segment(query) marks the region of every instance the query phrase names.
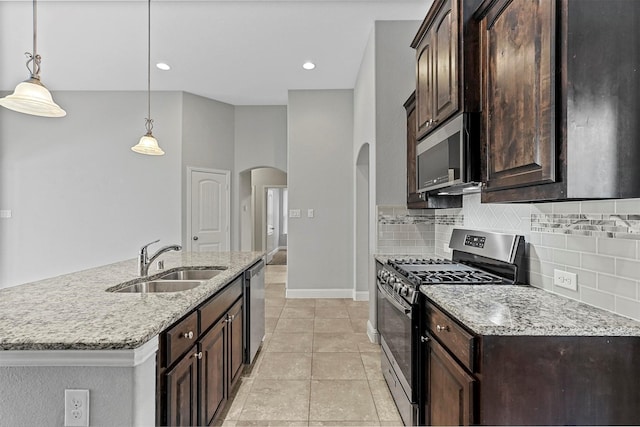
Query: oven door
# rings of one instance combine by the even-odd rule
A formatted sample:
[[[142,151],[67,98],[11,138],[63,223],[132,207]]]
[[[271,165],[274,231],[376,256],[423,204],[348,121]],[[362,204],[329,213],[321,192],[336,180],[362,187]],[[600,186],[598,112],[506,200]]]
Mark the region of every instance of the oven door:
[[[412,307],[408,303],[396,300],[390,290],[388,285],[378,282],[377,300],[378,310],[378,328],[381,338],[383,350],[386,354],[397,376],[408,399],[414,402],[412,391],[413,378],[412,371]]]

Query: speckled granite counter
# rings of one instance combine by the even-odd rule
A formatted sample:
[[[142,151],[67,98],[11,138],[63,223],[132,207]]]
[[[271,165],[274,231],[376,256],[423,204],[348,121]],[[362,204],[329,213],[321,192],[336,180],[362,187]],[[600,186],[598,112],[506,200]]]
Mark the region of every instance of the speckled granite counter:
[[[224,271],[212,279],[193,289],[181,292],[148,294],[107,292],[106,289],[137,278],[137,260],[133,259],[62,276],[0,290],[0,350],[64,350],[135,349],[145,343],[224,286],[232,279],[263,256],[263,252],[237,252],[207,253],[171,252],[160,256],[165,262],[165,271],[150,271],[150,277],[157,276],[177,267],[227,267]]]
[[[538,288],[526,286],[491,286],[439,285],[437,286],[421,286],[420,291],[439,306],[464,324],[475,333],[482,335],[575,336],[640,336],[640,322],[635,321],[549,292]]]

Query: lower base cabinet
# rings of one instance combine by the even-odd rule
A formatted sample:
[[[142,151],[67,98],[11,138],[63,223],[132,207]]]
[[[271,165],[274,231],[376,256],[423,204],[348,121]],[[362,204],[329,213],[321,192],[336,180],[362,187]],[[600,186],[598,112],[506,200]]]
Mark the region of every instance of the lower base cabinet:
[[[157,424],[175,426],[213,425],[223,411],[231,390],[239,378],[244,366],[242,276],[160,335],[160,344],[158,370],[158,381]],[[191,347],[185,346],[186,342],[194,342]],[[197,317],[197,328],[194,328],[194,321]]]
[[[479,335],[471,333],[464,325],[427,300],[425,307],[422,353],[424,370],[420,389],[424,393],[423,408],[426,424],[442,426],[450,425],[637,425],[640,421],[640,337],[628,336],[555,336]]]
[[[429,411],[431,425],[443,426],[448,425],[470,425],[475,423],[473,418],[474,388],[475,379],[464,370],[437,342],[432,339],[429,346],[428,374],[427,379],[428,395],[431,397]]]

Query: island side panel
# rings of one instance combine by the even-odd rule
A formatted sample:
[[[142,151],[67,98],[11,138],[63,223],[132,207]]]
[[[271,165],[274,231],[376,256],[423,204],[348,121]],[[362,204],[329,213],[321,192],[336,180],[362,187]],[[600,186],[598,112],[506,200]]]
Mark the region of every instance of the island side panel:
[[[150,357],[143,363],[134,367],[88,367],[66,366],[22,366],[0,367],[0,415],[0,426],[37,425],[64,425],[64,389],[88,389],[90,393],[90,425],[155,425],[155,357]]]

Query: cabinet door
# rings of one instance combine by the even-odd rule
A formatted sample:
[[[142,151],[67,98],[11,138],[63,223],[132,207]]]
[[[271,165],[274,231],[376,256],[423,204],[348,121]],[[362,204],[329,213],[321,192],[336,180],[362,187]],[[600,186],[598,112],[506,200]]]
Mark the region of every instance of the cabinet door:
[[[474,378],[469,375],[435,340],[431,338],[429,346],[428,371],[426,381],[428,385],[427,395],[430,425],[439,425],[443,426],[454,425],[469,425],[474,423],[473,409],[474,405]]]
[[[227,364],[227,355],[225,342],[227,330],[227,321],[223,319],[206,333],[200,340],[200,349],[202,353],[200,376],[200,425],[210,425],[214,420],[226,403],[228,396],[228,385],[226,380]]]
[[[434,47],[432,41],[432,35],[429,31],[423,38],[417,48],[417,75],[416,98],[416,123],[417,139],[420,139],[430,131],[432,127],[434,118],[434,106],[433,101],[434,97],[433,76]]]
[[[483,93],[482,139],[485,152],[485,191],[556,182],[556,161],[560,161],[556,147],[555,100],[555,19],[555,0],[534,0],[524,1],[498,0],[492,4],[481,21]]]
[[[433,127],[443,122],[454,113],[458,111],[459,99],[458,56],[458,13],[457,0],[446,0],[435,18],[432,29],[432,40],[434,52],[434,69],[433,73],[434,107],[433,117],[434,121]]]
[[[175,366],[175,367],[166,373],[167,395],[167,425],[178,426],[187,426],[198,425],[197,414],[197,404],[198,382],[197,370],[198,360],[196,353],[197,346],[193,346],[187,353]]]
[[[243,300],[239,299],[229,311],[228,317],[229,321],[228,325],[229,329],[229,353],[230,369],[229,380],[230,384],[234,384],[239,377],[242,371],[244,356],[243,333]]]
[[[406,126],[407,138],[407,207],[416,209],[421,208],[426,208],[426,204],[417,192],[416,150],[416,121],[415,92],[404,104],[407,114],[407,122]]]

